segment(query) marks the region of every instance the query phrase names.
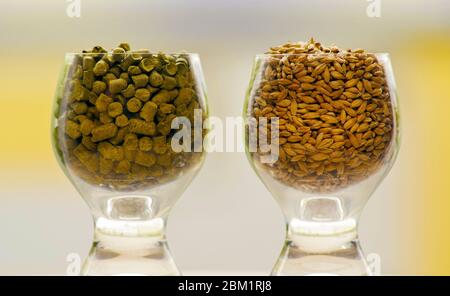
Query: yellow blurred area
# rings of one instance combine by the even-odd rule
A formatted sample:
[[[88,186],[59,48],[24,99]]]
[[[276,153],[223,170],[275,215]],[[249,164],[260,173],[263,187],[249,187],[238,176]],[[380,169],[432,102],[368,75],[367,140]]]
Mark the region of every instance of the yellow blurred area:
[[[402,48],[404,68],[398,69],[398,74],[404,76],[403,81],[409,83],[402,87],[400,99],[404,106],[410,101],[414,101],[416,112],[409,118],[401,118],[404,126],[415,122],[414,138],[406,141],[409,145],[416,145],[420,147],[421,155],[411,156],[410,161],[415,163],[416,182],[409,185],[415,188],[416,200],[422,201],[416,205],[420,209],[417,219],[423,227],[423,231],[418,233],[417,244],[423,244],[423,254],[417,254],[417,262],[411,262],[411,266],[419,262],[422,266],[421,274],[450,274],[450,188],[449,184],[450,180],[450,131],[450,37],[439,35],[434,35],[417,39],[407,44]],[[405,145],[402,150],[407,154],[409,147]]]
[[[1,102],[3,112],[0,121],[2,127],[2,140],[5,144],[0,146],[0,162],[6,167],[26,167],[38,165],[50,161],[53,157],[50,145],[50,116],[52,108],[54,92],[60,67],[54,59],[48,57],[36,58],[36,56],[23,54],[17,54],[9,57],[1,56],[0,61],[4,70],[0,72],[0,80],[4,83]],[[59,60],[62,65],[63,57]]]

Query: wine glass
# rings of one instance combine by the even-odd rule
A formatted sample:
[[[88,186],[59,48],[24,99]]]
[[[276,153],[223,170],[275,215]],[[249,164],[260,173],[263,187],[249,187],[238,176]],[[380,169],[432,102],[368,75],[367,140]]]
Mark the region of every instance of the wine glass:
[[[201,146],[205,131],[202,127],[207,115],[207,107],[204,79],[198,55],[189,53],[171,54],[153,54],[147,51],[131,51],[127,48],[108,52],[94,48],[88,52],[66,54],[62,73],[57,86],[52,123],[52,142],[55,154],[64,172],[91,209],[95,229],[92,247],[82,267],[81,275],[180,275],[179,271],[174,263],[166,242],[165,229],[168,214],[201,167],[205,155]]]
[[[399,146],[398,113],[395,82],[388,54],[370,54],[363,51],[311,50],[313,44],[296,51],[287,46],[289,53],[256,55],[244,107],[244,115],[246,119],[246,150],[248,159],[258,176],[280,205],[286,221],[286,240],[280,255],[272,271],[272,275],[372,275],[360,247],[357,230],[360,215],[367,201],[393,165]]]

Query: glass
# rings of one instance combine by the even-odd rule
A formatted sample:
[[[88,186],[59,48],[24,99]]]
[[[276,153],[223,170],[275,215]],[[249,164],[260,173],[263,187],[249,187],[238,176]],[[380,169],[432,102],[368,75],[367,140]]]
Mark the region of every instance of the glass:
[[[276,275],[368,275],[372,274],[360,247],[357,230],[359,217],[368,199],[389,171],[395,160],[399,146],[398,112],[395,82],[388,54],[369,54],[357,52],[347,53],[264,54],[256,56],[244,106],[244,115],[246,119],[246,151],[248,159],[258,176],[280,205],[286,221],[286,238],[284,246],[271,274]],[[358,66],[365,70],[357,72]],[[331,80],[336,82],[330,87]]]
[[[166,242],[165,229],[168,213],[201,168],[205,155],[201,147],[205,132],[202,127],[207,115],[207,106],[204,80],[199,57],[195,54],[153,54],[143,51],[123,54],[100,53],[66,54],[62,73],[57,86],[52,123],[52,140],[55,154],[64,172],[89,206],[92,213],[95,230],[91,250],[82,267],[81,275],[180,275],[179,271],[174,263]],[[100,60],[110,64],[109,72],[103,76],[93,76],[89,68]],[[185,127],[188,135],[194,134],[194,141],[182,137],[180,143],[185,149],[181,151],[172,145],[180,127]],[[116,91],[114,87],[124,88],[117,82],[110,83],[119,76],[129,85],[136,86],[131,95]],[[152,119],[142,112],[149,101],[156,103]],[[129,63],[123,72],[117,65],[117,59]],[[140,73],[148,74],[149,82],[137,81],[143,77],[132,76]],[[141,113],[126,104],[133,99]],[[156,81],[163,86],[154,87],[150,73],[154,74]],[[90,77],[106,83],[106,89],[98,86],[104,83],[89,81]],[[180,119],[180,125],[174,126],[174,118]],[[137,103],[138,89],[143,101]],[[146,64],[140,64],[141,60],[146,58]],[[126,116],[119,120],[119,113]],[[102,106],[102,100],[108,104]],[[113,134],[107,135],[111,129]]]

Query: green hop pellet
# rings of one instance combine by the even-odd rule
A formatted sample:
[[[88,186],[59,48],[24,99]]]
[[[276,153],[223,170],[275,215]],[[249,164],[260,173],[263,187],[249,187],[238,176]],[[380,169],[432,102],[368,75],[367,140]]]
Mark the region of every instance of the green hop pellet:
[[[138,138],[136,135],[137,134],[130,133],[126,135],[125,134],[124,143],[124,147],[128,150],[137,150],[138,146],[139,139]]]
[[[130,112],[134,113],[138,112],[141,108],[142,107],[142,103],[139,99],[135,98],[131,98],[127,103],[127,110]]]
[[[94,46],[91,52],[94,53],[107,53],[107,49],[106,51],[103,47],[99,46]],[[102,56],[104,55],[99,55]]]
[[[116,48],[115,48],[112,53],[112,57],[113,61],[117,62],[121,62],[124,58],[126,51],[124,48],[120,47]]]
[[[135,91],[135,95],[134,96],[138,99],[144,102],[148,101],[150,97],[150,91],[148,89],[144,88],[140,88]]]
[[[130,81],[130,77],[128,73],[123,72],[123,74],[122,72],[119,76],[119,78],[123,79],[129,83]]]
[[[134,163],[136,157],[137,151],[137,149],[133,150],[126,149],[128,148],[124,146],[124,153],[125,159],[129,160],[129,161]]]
[[[132,51],[130,55],[133,60],[134,64],[139,64],[139,63],[143,58],[143,56],[141,52],[137,51]]]
[[[126,89],[127,85],[127,81],[123,79],[119,78],[120,79],[116,79],[109,81],[109,90],[111,94],[115,94],[119,93],[125,89]]]
[[[117,147],[106,141],[103,141],[98,144],[97,148],[99,153],[106,159],[117,161],[122,160],[124,157],[123,151],[122,147]]]
[[[170,101],[171,99],[171,94],[166,90],[162,90],[156,94],[152,99],[152,103],[153,101],[156,105],[160,105],[162,103],[166,103]]]
[[[153,151],[158,154],[164,154],[167,150],[166,137],[164,136],[153,137]]]
[[[173,90],[168,91],[168,93],[167,93],[169,98],[169,102],[170,101],[174,99],[178,96],[179,92],[177,89],[173,89]]]
[[[156,66],[156,65],[152,59],[150,58],[143,58],[139,64],[139,67],[145,72],[149,72],[153,70]]]
[[[132,76],[132,80],[136,88],[141,88],[146,86],[148,82],[148,76],[145,74],[142,74],[138,75]]]
[[[139,140],[139,149],[144,152],[151,151],[152,147],[152,141],[150,137],[141,137]]]
[[[149,82],[153,87],[157,87],[161,85],[162,84],[164,79],[161,74],[160,74],[155,70],[153,71],[152,71],[149,77]]]
[[[97,142],[112,138],[116,135],[118,129],[117,126],[112,123],[108,123],[108,124],[101,125],[97,127],[95,127],[92,131],[92,140],[93,142]]]
[[[126,89],[125,88],[122,92],[122,95],[126,98],[130,98],[134,96],[135,96],[135,88],[133,84],[129,84]]]
[[[124,127],[128,125],[128,117],[126,115],[122,114],[120,115],[115,118],[115,124],[119,127]]]
[[[115,168],[115,173],[120,174],[125,174],[129,173],[131,168],[131,164],[128,160],[124,159],[120,161],[119,161]]]
[[[127,100],[126,99],[123,95],[119,94],[115,94],[117,95],[114,95],[114,98],[116,102],[118,102],[124,106],[125,105]]]
[[[114,163],[112,160],[108,159],[105,158],[101,156],[99,160],[99,169],[100,173],[104,175],[108,174],[112,171]]]
[[[83,99],[84,101],[88,101],[91,102],[96,100],[97,96],[95,93],[89,90],[85,89],[85,93],[84,93],[85,95]]]
[[[125,50],[126,51],[130,51],[130,49],[131,49],[129,44],[127,43],[120,43],[118,47],[119,47]]]
[[[71,84],[71,88],[70,99],[73,101],[78,101],[83,99],[85,95],[85,88],[84,88],[79,80],[73,80]]]
[[[83,136],[81,142],[87,149],[91,151],[95,151],[97,148],[97,144],[93,142],[92,143],[91,137],[87,136]]]
[[[165,103],[162,103],[159,107],[159,112],[161,112],[163,114],[169,114],[174,112],[176,108],[175,107],[174,105]]]
[[[150,93],[151,97],[153,95],[159,91],[159,88],[153,87],[150,85],[149,84],[146,88]]]
[[[94,69],[95,63],[95,59],[91,56],[84,56],[83,59],[83,64],[82,66],[83,70],[88,71],[92,71]]]
[[[147,122],[143,120],[137,119],[131,119],[130,118],[128,127],[130,132],[143,135],[152,136],[155,134],[156,130],[156,126],[154,122]]]
[[[170,63],[175,62],[175,60],[173,56],[165,54],[161,52],[158,55],[161,60],[166,64]]]
[[[148,122],[150,122],[154,120],[154,117],[157,111],[158,106],[153,102],[151,101],[147,102],[146,102],[142,108],[140,114],[139,114],[141,118]]]
[[[71,120],[75,121],[75,119],[78,115],[72,110],[71,110],[67,112],[67,118]]]
[[[128,73],[130,76],[137,75],[141,74],[142,72],[141,68],[137,66],[130,66],[128,69]]]
[[[179,93],[176,99],[175,100],[175,105],[182,104],[187,104],[192,100],[195,95],[194,91],[190,88],[182,88],[179,92]]]
[[[114,62],[112,58],[112,55],[109,53],[105,53],[107,54],[103,54],[101,58],[101,60],[105,61],[108,65],[112,65]]]
[[[75,139],[79,138],[81,136],[80,125],[77,123],[71,120],[67,120],[65,126],[65,132],[70,138]]]
[[[74,117],[74,121],[76,121],[76,122],[81,124],[84,120],[89,119],[87,115],[81,114],[79,115],[78,115]]]
[[[188,79],[184,76],[186,75],[176,75],[175,77],[177,81],[178,86],[181,88],[182,88],[186,87],[188,83]]]
[[[107,111],[107,108],[109,104],[113,102],[113,99],[104,94],[100,94],[95,103],[95,105],[97,109],[99,112],[103,112]]]
[[[103,76],[103,81],[108,84],[109,84],[110,81],[113,80],[117,79],[117,76],[112,73],[107,73],[107,74]]]
[[[177,73],[177,67],[176,63],[171,63],[167,64],[164,68],[166,74],[173,76]]]
[[[138,151],[136,155],[135,162],[140,165],[147,167],[151,167],[152,166],[156,163],[156,158],[153,154],[141,151]]]
[[[172,121],[176,116],[172,114],[170,115],[169,115],[163,119],[159,121],[159,122],[157,125],[157,130],[160,134],[165,135],[165,136],[169,134],[171,130],[171,125]]]
[[[87,111],[88,107],[86,103],[84,102],[76,102],[71,105],[73,111],[77,114],[85,114]]]
[[[85,87],[92,90],[93,84],[95,80],[94,74],[92,70],[88,70],[83,72],[83,78],[82,82]]]
[[[83,71],[83,67],[81,65],[77,65],[76,68],[73,73],[72,78],[73,79],[80,79],[82,77]]]
[[[170,76],[164,75],[164,79],[162,84],[162,88],[167,90],[171,90],[173,89],[177,86],[177,82],[176,78]]]
[[[96,107],[95,106],[91,106],[89,107],[88,108],[88,115],[92,117],[96,117],[100,114],[99,113]],[[94,102],[90,102],[95,105],[95,101]]]
[[[125,127],[118,129],[116,136],[110,139],[109,142],[115,145],[119,145],[124,142],[124,139],[127,133],[128,133],[128,129]]]
[[[189,70],[189,62],[184,58],[181,57],[176,59],[177,71],[178,74],[184,74],[188,72]]]
[[[157,164],[164,167],[170,167],[172,163],[172,154],[167,152],[157,157]]]
[[[126,55],[122,61],[119,65],[119,66],[123,71],[127,71],[129,67],[133,65],[134,61],[133,57],[129,54],[127,55]]]
[[[109,116],[114,118],[122,114],[123,112],[123,107],[121,103],[117,102],[114,102],[108,105],[108,114]]]
[[[84,145],[80,144],[73,151],[74,156],[86,167],[88,171],[92,172],[96,172],[98,169],[98,159],[96,153],[89,151]]]
[[[112,122],[111,118],[107,113],[107,111],[103,112],[98,112],[96,109],[96,119],[95,117],[94,121],[96,125],[96,126],[101,125],[103,123],[108,123]],[[105,117],[105,115],[108,115],[108,117]]]
[[[80,130],[82,134],[86,136],[90,134],[95,126],[94,122],[93,121],[89,119],[86,119],[82,121],[80,125]]]
[[[109,73],[111,73],[115,75],[113,76],[120,78],[119,76],[121,75],[122,71],[120,68],[121,67],[115,66],[111,68],[110,67]]]
[[[108,63],[102,60],[99,60],[95,65],[93,69],[93,71],[96,76],[100,76],[104,75],[108,72],[109,68],[109,67]]]
[[[107,112],[100,112],[99,117],[99,121],[104,124],[105,124],[113,122],[113,118],[110,116],[109,116]]]
[[[105,83],[102,81],[96,81],[93,83],[92,90],[93,92],[98,95],[106,90],[106,83]]]
[[[178,116],[186,116],[187,112],[188,114],[187,106],[184,104],[180,104],[176,106],[176,111],[175,111]]]

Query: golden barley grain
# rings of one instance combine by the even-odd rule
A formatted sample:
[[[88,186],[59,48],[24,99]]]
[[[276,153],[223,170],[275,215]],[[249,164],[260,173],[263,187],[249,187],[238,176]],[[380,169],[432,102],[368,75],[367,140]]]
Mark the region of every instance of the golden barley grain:
[[[263,70],[263,77],[255,95],[252,111],[253,116],[263,116],[269,119],[273,116],[279,117],[280,137],[278,141],[280,147],[278,162],[263,166],[271,171],[273,176],[288,186],[311,191],[332,191],[349,185],[366,178],[380,167],[392,141],[393,121],[393,109],[383,67],[374,55],[361,49],[344,51],[336,47],[324,47],[319,43],[312,40],[306,43],[290,43],[270,48],[268,53],[272,54]]]

